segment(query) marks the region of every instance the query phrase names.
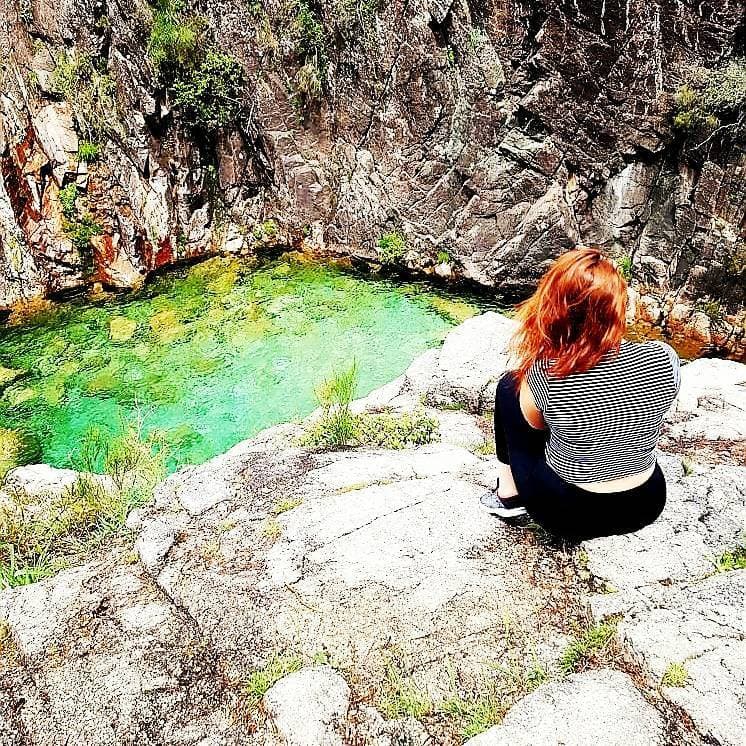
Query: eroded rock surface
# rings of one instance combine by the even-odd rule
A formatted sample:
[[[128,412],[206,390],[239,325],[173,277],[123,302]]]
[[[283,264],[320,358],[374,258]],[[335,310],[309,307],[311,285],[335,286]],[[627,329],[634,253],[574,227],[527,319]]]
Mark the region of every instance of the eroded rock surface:
[[[746,571],[716,572],[719,558],[742,541],[746,468],[730,464],[683,469],[680,456],[661,454],[670,489],[667,509],[655,524],[633,535],[586,542],[581,551],[542,542],[530,528],[509,526],[479,512],[477,498],[494,480],[493,456],[483,455],[484,410],[500,374],[511,324],[487,313],[454,330],[442,350],[427,352],[400,378],[356,404],[356,410],[425,410],[441,418],[441,441],[403,450],[365,449],[315,453],[298,446],[301,425],[278,425],[203,465],[182,469],[158,486],[153,503],[129,516],[139,562],[123,565],[123,553],[101,553],[84,566],[0,595],[0,736],[6,744],[248,744],[369,743],[378,746],[459,742],[459,724],[438,710],[455,697],[474,698],[508,669],[524,683],[527,670],[539,666],[551,680],[515,706],[499,727],[480,736],[473,743],[605,743],[696,744],[702,740],[736,746],[744,727],[743,609]],[[634,679],[617,670],[590,671],[561,681],[556,661],[583,623],[586,604],[595,621],[613,619]],[[301,670],[267,684],[263,708],[250,695],[275,662],[291,655]],[[721,384],[724,420],[738,404],[739,375]],[[682,400],[710,401],[699,377],[684,376]],[[673,687],[665,675],[673,662],[685,667],[686,680]],[[502,696],[518,698],[523,683]],[[577,568],[586,563],[591,587]]]

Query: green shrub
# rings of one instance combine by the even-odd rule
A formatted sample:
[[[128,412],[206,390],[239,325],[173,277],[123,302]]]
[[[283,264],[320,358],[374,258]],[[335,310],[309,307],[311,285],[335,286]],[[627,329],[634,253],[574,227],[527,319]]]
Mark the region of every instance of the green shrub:
[[[279,230],[276,220],[270,219],[254,226],[253,231],[253,236],[258,240],[268,240],[276,237]]]
[[[357,445],[371,446],[392,449],[401,449],[411,445],[423,445],[431,442],[436,438],[438,431],[438,421],[421,411],[396,415],[387,413],[373,414],[366,413],[356,417],[356,441]]]
[[[185,3],[181,0],[157,0],[154,4],[153,19],[147,50],[154,67],[164,75],[171,75],[180,68],[192,66],[199,55],[203,41],[205,22],[201,16],[184,16]]]
[[[90,163],[98,159],[100,155],[100,146],[96,143],[85,140],[79,144],[78,155],[79,160]]]
[[[113,436],[105,431],[95,427],[88,430],[82,441],[79,452],[72,460],[72,467],[81,471],[96,473],[102,472],[111,476],[118,488],[129,493],[129,502],[143,502],[149,500],[156,484],[165,477],[168,447],[161,433],[155,432],[143,437],[141,421],[126,423],[120,434]]]
[[[406,249],[406,239],[399,231],[393,231],[382,234],[377,243],[378,255],[382,264],[387,265],[398,263],[404,256]]]
[[[703,107],[700,94],[685,84],[677,93],[675,97],[675,107],[673,121],[674,128],[686,132],[705,127],[713,129],[718,126],[718,119]]]
[[[712,73],[711,77],[703,92],[703,103],[706,108],[719,117],[737,112],[746,107],[746,59],[731,60],[725,67]]]
[[[695,308],[706,315],[712,322],[717,323],[721,322],[723,318],[723,309],[721,304],[718,300],[710,299],[698,299],[695,303]]]
[[[347,31],[355,30],[359,38],[361,31],[363,36],[368,35],[373,29],[373,23],[377,12],[381,4],[381,0],[338,0],[335,17],[338,26]]]
[[[690,72],[691,81],[680,87],[675,96],[673,123],[674,127],[684,132],[690,132],[696,130],[712,130],[719,126],[722,119],[726,119],[736,114],[746,106],[746,59],[731,60],[726,66],[718,70],[695,69]]]
[[[59,197],[64,217],[68,220],[74,220],[75,216],[75,205],[78,194],[78,190],[75,183],[71,183],[59,190]]]
[[[187,119],[194,125],[208,131],[229,125],[237,118],[241,108],[241,91],[244,84],[243,69],[238,61],[230,55],[214,51],[209,51],[200,65],[178,79],[173,85],[174,102],[181,107]]]
[[[93,236],[102,234],[102,227],[89,215],[85,215],[79,219],[69,220],[63,220],[63,230],[65,234],[72,242],[77,251],[82,252],[86,251]]]
[[[436,262],[439,264],[447,264],[451,262],[451,255],[446,251],[442,250],[437,253]]]
[[[314,57],[320,60],[326,58],[325,38],[323,25],[315,15],[305,0],[300,0],[295,19],[297,34],[297,51],[306,59]]]
[[[234,56],[219,51],[206,37],[207,22],[202,16],[187,13],[184,0],[157,0],[154,5],[153,20],[148,47],[148,54],[164,85],[171,92],[175,104],[181,108],[188,124],[207,133],[234,123],[239,116],[242,106],[241,95],[244,82],[243,68]]]

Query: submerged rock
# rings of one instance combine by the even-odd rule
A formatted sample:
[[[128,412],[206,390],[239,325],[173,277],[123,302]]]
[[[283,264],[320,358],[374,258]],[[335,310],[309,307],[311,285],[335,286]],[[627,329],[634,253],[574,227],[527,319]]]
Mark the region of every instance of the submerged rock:
[[[115,317],[110,320],[109,327],[111,328],[109,333],[112,340],[118,342],[130,340],[137,328],[137,321],[123,317]]]

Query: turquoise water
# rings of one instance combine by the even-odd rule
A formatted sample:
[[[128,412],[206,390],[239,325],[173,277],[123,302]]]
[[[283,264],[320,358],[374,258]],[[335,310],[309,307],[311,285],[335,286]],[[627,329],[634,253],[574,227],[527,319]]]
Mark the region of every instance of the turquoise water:
[[[315,406],[314,387],[333,371],[356,359],[360,376],[359,396],[397,377],[420,352],[440,343],[452,326],[478,311],[476,305],[420,284],[400,285],[385,281],[365,279],[329,266],[286,258],[258,268],[239,260],[220,257],[159,277],[137,293],[70,302],[47,308],[21,323],[0,329],[0,435],[21,435],[32,444],[33,458],[61,467],[72,464],[86,432],[93,427],[115,433],[132,420],[141,420],[145,434],[156,429],[169,444],[171,467],[204,461],[270,425],[306,416]]]

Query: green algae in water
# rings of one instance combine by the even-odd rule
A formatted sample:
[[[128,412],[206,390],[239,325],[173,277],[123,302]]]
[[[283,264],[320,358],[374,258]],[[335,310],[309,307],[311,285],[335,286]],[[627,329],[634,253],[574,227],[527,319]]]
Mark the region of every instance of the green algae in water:
[[[417,354],[439,343],[454,324],[479,311],[475,305],[421,285],[401,287],[389,282],[367,280],[325,265],[282,260],[258,269],[236,259],[218,258],[158,278],[141,292],[96,302],[78,301],[59,306],[22,326],[0,328],[0,366],[9,372],[0,391],[0,429],[33,434],[42,451],[34,456],[55,466],[70,466],[90,428],[119,432],[125,422],[142,419],[145,432],[159,431],[170,445],[171,469],[186,463],[201,463],[270,425],[303,417],[315,408],[314,386],[334,370],[356,359],[360,373],[359,396],[399,376]]]

